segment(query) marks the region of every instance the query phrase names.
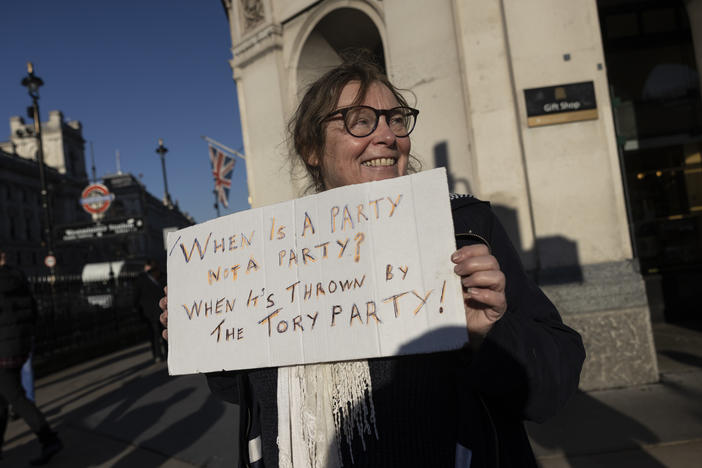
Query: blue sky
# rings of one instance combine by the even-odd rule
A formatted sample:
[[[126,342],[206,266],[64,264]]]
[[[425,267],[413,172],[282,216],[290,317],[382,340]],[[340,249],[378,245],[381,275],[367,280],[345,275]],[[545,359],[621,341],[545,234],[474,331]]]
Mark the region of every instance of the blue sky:
[[[236,92],[229,63],[231,43],[226,16],[219,0],[123,0],[119,1],[79,0],[51,1],[0,1],[0,141],[9,140],[9,117],[23,114],[31,102],[25,88],[20,85],[28,60],[35,64],[35,72],[45,83],[40,92],[41,121],[47,121],[49,110],[62,110],[65,118],[82,122],[86,145],[86,167],[90,168],[90,142],[93,143],[98,177],[116,171],[115,151],[119,149],[122,171],[140,175],[148,190],[160,199],[163,195],[163,181],[159,159],[155,151],[160,137],[169,151],[166,157],[169,191],[180,207],[201,222],[216,216],[213,205],[212,180],[206,143],[199,136],[206,135],[234,149],[243,150]],[[238,158],[234,171],[229,209],[222,209],[222,215],[249,208],[244,162]]]

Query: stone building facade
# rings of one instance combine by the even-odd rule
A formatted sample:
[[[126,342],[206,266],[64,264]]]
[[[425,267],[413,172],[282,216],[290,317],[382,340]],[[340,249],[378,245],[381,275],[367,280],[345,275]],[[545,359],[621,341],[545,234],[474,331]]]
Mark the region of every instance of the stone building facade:
[[[165,269],[166,261],[166,256],[164,244],[164,229],[179,229],[194,224],[194,220],[188,214],[181,212],[177,205],[170,205],[148,192],[144,186],[134,175],[127,173],[121,173],[103,176],[103,183],[115,196],[115,201],[105,214],[103,222],[107,224],[111,220],[121,220],[133,218],[143,220],[143,229],[136,233],[107,239],[106,242],[99,240],[92,244],[93,248],[97,248],[106,253],[105,259],[141,259],[149,258],[155,260]]]
[[[10,117],[10,140],[0,142],[0,212],[2,216],[0,224],[0,242],[9,255],[9,261],[23,269],[27,275],[46,275],[49,270],[42,262],[48,251],[43,243],[41,196],[41,189],[38,166],[36,161],[37,141],[32,132],[33,125],[24,121],[22,117]],[[81,123],[77,121],[65,122],[61,111],[51,111],[47,122],[42,123],[42,136],[46,167],[46,180],[49,193],[53,225],[87,222],[91,218],[81,208],[78,202],[82,189],[89,183],[86,173]],[[77,244],[56,250],[58,264],[65,271],[80,270],[85,254]]]
[[[300,196],[308,181],[291,171],[284,129],[306,84],[340,61],[340,52],[349,47],[363,47],[375,53],[395,85],[407,90],[410,102],[422,111],[412,138],[413,152],[426,168],[446,166],[452,191],[472,193],[491,202],[519,251],[523,261],[562,312],[565,321],[583,333],[588,353],[581,386],[586,390],[652,382],[659,378],[651,331],[649,300],[662,292],[655,265],[642,276],[636,247],[642,243],[635,193],[629,183],[642,173],[628,162],[637,158],[628,145],[664,145],[647,137],[623,141],[621,100],[628,90],[637,89],[630,102],[663,105],[670,101],[643,97],[639,80],[618,72],[615,65],[643,50],[643,57],[661,56],[649,68],[684,55],[688,79],[679,89],[691,110],[685,136],[670,141],[670,131],[662,136],[680,152],[688,185],[684,215],[698,223],[692,242],[694,252],[702,254],[702,223],[694,189],[702,138],[702,106],[698,107],[700,82],[694,63],[702,63],[702,0],[657,1],[617,0],[556,1],[482,0],[223,0],[232,39],[231,65],[237,89],[252,206],[256,207]],[[543,126],[532,114],[527,90],[556,93],[556,98],[567,103],[565,91],[572,84],[586,84],[595,106],[586,114],[566,114],[561,122]],[[643,205],[657,201],[651,192],[643,192]],[[702,273],[702,257],[692,266]]]
[[[65,122],[61,111],[51,111],[47,122],[42,122],[42,136],[54,242],[54,249],[57,260],[56,274],[78,274],[87,263],[121,260],[142,261],[147,258],[158,260],[165,266],[164,238],[163,229],[180,228],[193,224],[194,220],[175,206],[167,205],[147,191],[143,184],[131,174],[116,174],[103,177],[103,182],[115,196],[115,200],[102,218],[103,223],[115,223],[131,219],[139,219],[141,223],[139,230],[106,238],[63,241],[60,235],[68,229],[90,228],[95,223],[81,207],[81,193],[90,182],[87,176],[81,123],[77,121]],[[36,159],[37,141],[31,130],[33,126],[24,122],[21,117],[10,117],[10,139],[0,143],[0,243],[9,255],[9,261],[23,269],[28,276],[46,276],[50,270],[42,263],[48,251],[42,239],[43,213],[41,208],[39,171]]]
[[[44,156],[45,164],[60,173],[78,179],[87,180],[87,175],[85,161],[84,141],[82,137],[82,124],[78,121],[65,121],[61,111],[55,110],[49,112],[49,120],[41,124]],[[17,154],[19,157],[30,160],[34,160],[37,149],[37,141],[33,133],[33,122],[26,123],[22,117],[14,116],[10,118],[10,141],[0,143],[0,147],[8,152]]]

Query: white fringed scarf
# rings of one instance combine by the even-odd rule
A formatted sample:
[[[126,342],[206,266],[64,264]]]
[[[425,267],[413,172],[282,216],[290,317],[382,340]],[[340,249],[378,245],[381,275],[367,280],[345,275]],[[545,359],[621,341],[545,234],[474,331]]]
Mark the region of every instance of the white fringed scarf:
[[[359,434],[365,450],[365,435],[374,435],[378,439],[368,361],[354,361],[285,367],[278,368],[277,392],[279,468],[336,468],[342,466],[341,447],[342,431],[349,447],[355,431]]]

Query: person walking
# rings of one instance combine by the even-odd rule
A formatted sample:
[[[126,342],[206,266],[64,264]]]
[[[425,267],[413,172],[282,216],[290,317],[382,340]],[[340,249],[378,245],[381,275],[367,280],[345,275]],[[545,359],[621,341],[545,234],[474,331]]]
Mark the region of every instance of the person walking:
[[[25,421],[37,437],[41,445],[41,451],[38,457],[29,462],[33,465],[44,465],[64,447],[57,434],[51,427],[43,414],[27,396],[21,382],[21,369],[30,354],[37,312],[36,305],[27,280],[21,270],[7,265],[5,252],[0,249],[0,459],[2,455],[1,451],[8,420],[8,406],[12,405],[15,412]]]
[[[35,395],[34,374],[32,360],[34,344],[32,340],[29,356],[21,368],[21,383],[27,397],[30,401],[35,402]],[[20,417],[10,405],[9,411],[11,420],[16,420]]]
[[[154,260],[146,260],[144,267],[144,271],[137,277],[135,285],[134,306],[139,310],[142,317],[147,323],[153,358],[154,362],[159,362],[164,360],[167,355],[167,347],[166,342],[161,335],[161,325],[159,321],[159,316],[161,312],[158,305],[159,300],[162,296],[165,283],[160,269]]]
[[[25,362],[21,369],[21,381],[27,397],[30,401],[35,402],[35,389],[33,363],[33,359],[34,344],[32,339],[30,351],[28,358]]]

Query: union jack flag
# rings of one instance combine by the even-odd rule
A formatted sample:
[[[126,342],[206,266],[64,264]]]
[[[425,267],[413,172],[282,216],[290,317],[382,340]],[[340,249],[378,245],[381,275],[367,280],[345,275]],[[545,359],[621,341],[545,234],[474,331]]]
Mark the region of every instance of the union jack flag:
[[[228,200],[229,190],[231,186],[231,179],[235,163],[235,159],[226,155],[221,151],[209,145],[210,158],[215,185],[215,190],[217,194],[217,198],[220,203],[226,207],[228,207]]]

